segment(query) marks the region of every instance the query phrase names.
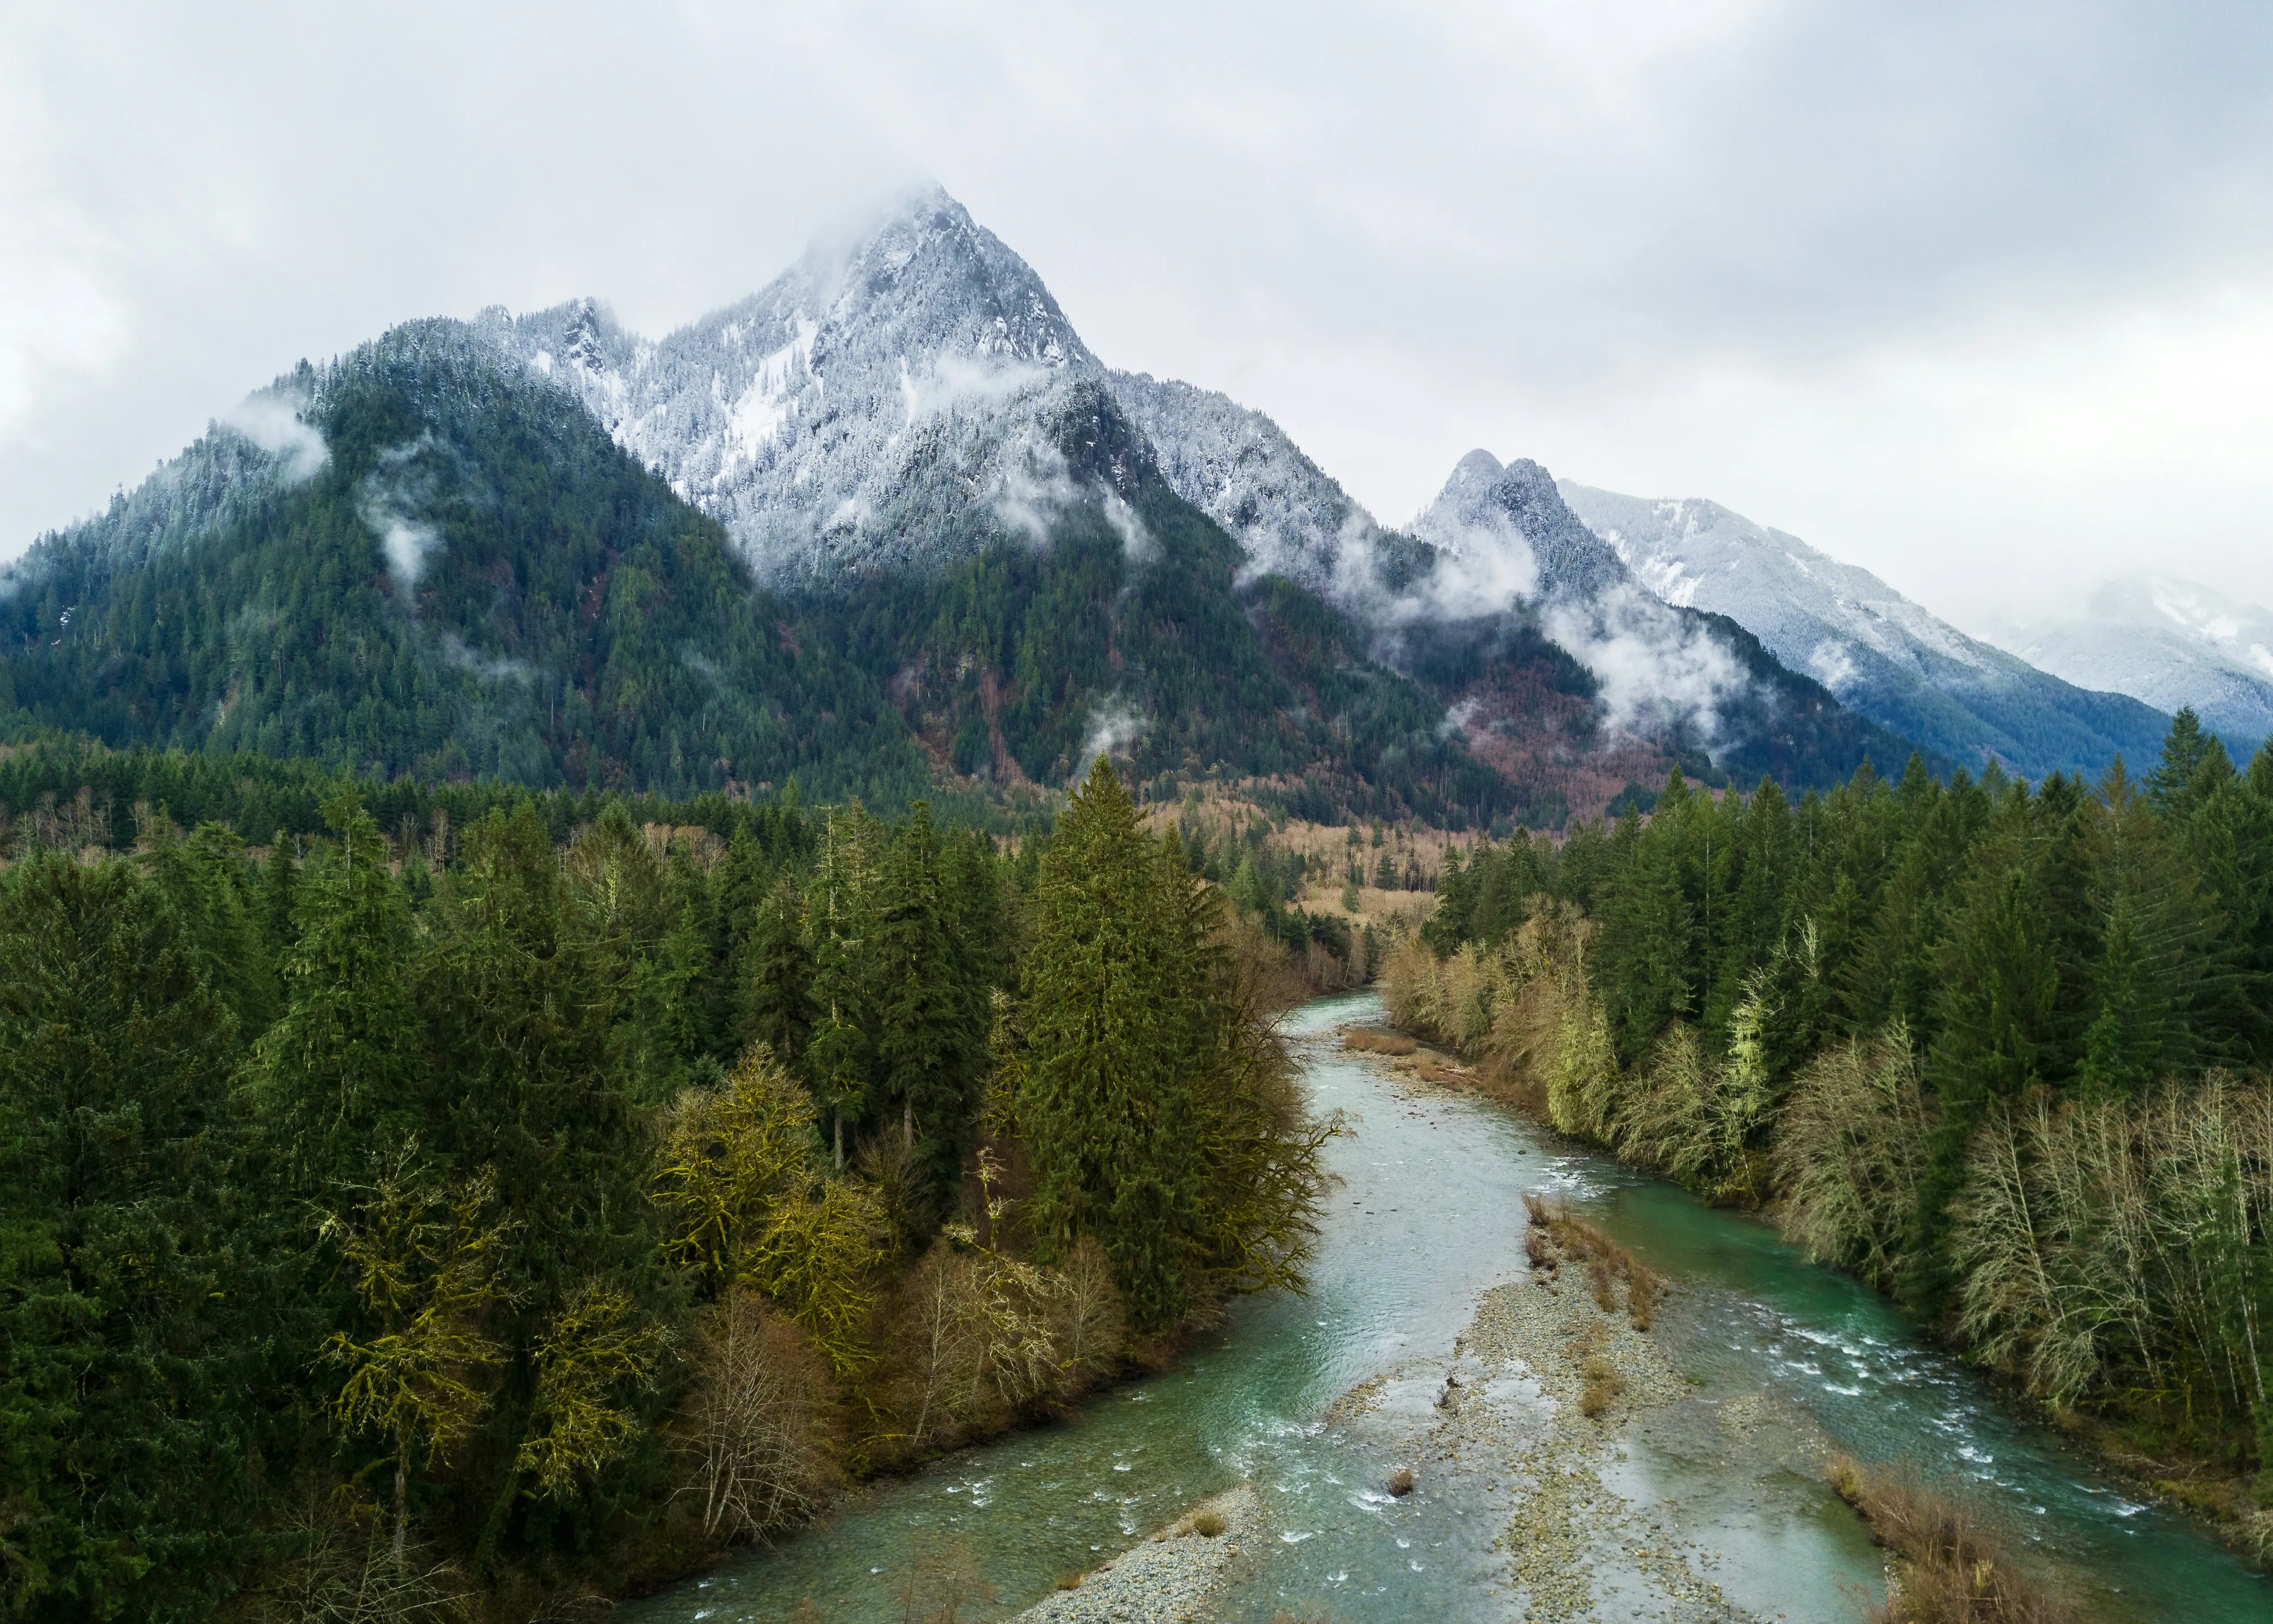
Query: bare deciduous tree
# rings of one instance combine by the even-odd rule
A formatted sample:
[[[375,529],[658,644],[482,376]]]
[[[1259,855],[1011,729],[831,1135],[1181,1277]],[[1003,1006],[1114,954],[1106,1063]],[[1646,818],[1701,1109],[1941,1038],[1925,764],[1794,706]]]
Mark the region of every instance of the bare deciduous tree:
[[[835,1480],[826,1400],[829,1379],[825,1364],[808,1337],[746,1287],[736,1287],[706,1312],[692,1352],[695,1382],[686,1416],[695,1474],[686,1491],[701,1497],[705,1530],[714,1537],[752,1539],[809,1515],[819,1507]]]

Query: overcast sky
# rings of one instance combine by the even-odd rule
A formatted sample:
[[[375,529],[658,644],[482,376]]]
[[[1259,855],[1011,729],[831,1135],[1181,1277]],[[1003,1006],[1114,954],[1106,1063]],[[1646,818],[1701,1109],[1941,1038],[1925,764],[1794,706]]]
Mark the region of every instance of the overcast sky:
[[[2273,7],[2263,4],[1851,5],[1683,0],[1664,4],[1057,4],[710,5],[59,6],[0,0],[0,558],[145,475],[256,384],[413,317],[597,295],[651,335],[763,285],[804,247],[932,177],[1039,269],[1090,345],[1112,365],[1191,379],[1264,410],[1384,520],[1408,520],[1472,446],[1632,494],[1708,496],[1871,568],[1960,623],[2061,605],[2104,575],[2164,568],[2273,603]]]

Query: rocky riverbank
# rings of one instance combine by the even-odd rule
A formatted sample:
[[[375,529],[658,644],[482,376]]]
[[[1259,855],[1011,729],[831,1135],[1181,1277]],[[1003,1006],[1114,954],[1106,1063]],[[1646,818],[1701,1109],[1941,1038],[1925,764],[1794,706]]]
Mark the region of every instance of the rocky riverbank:
[[[1496,1553],[1506,1564],[1491,1592],[1505,1607],[1478,1615],[1536,1620],[1747,1620],[1755,1618],[1723,1586],[1729,1560],[1708,1507],[1693,1515],[1647,1480],[1647,1462],[1704,1466],[1718,1501],[1767,1507],[1823,1482],[1833,1451],[1814,1422],[1762,1395],[1716,1398],[1705,1395],[1677,1372],[1647,1326],[1667,1286],[1624,1259],[1589,1259],[1587,1226],[1560,1237],[1534,1213],[1529,1256],[1519,1278],[1484,1293],[1450,1361],[1419,1362],[1360,1386],[1337,1404],[1328,1421],[1371,1436],[1410,1462],[1414,1493],[1458,1495],[1497,1520]],[[1437,1055],[1359,1041],[1421,1086],[1459,1081],[1462,1067]]]
[[[1251,1486],[1241,1485],[1194,1507],[1175,1522],[1155,1531],[1149,1538],[1082,1576],[1079,1582],[1017,1616],[1028,1624],[1188,1624],[1214,1617],[1214,1605],[1238,1563],[1251,1557],[1265,1529],[1263,1501]]]

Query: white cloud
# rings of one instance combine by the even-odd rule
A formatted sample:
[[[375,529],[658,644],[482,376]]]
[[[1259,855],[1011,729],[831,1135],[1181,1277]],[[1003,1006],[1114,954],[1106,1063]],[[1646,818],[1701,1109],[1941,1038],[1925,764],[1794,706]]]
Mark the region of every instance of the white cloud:
[[[1057,517],[1081,497],[1061,451],[1047,441],[1009,446],[1008,459],[998,470],[989,501],[993,510],[1003,526],[1039,546],[1047,545]]]
[[[1048,376],[1046,369],[1011,358],[941,355],[921,378],[911,376],[903,361],[900,380],[903,402],[910,425],[968,403],[983,408],[997,405]]]
[[[446,662],[474,673],[477,678],[489,682],[511,681],[528,685],[535,680],[538,670],[529,662],[511,657],[491,657],[483,655],[454,633],[445,631],[440,640],[440,648]]]
[[[1121,541],[1125,556],[1131,565],[1143,565],[1155,560],[1159,556],[1159,545],[1142,518],[1126,500],[1109,489],[1101,492],[1103,513],[1108,523]]]
[[[1678,719],[1692,722],[1708,745],[1717,738],[1722,710],[1749,688],[1748,679],[1729,648],[1703,623],[1684,617],[1642,588],[1621,583],[1586,604],[1558,597],[1547,605],[1542,618],[1548,633],[1596,678],[1603,722],[1612,729],[1649,736]]]
[[[1139,713],[1119,700],[1107,700],[1095,708],[1076,759],[1072,782],[1077,784],[1084,780],[1099,756],[1122,756],[1143,736],[1147,722]]]
[[[357,495],[357,515],[379,538],[392,584],[406,602],[409,601],[429,556],[443,548],[446,539],[437,528],[415,514],[429,488],[416,461],[431,443],[431,433],[382,452],[374,469],[364,477]]]
[[[271,388],[251,395],[222,419],[258,446],[279,458],[287,484],[299,484],[314,476],[328,460],[329,450],[319,431],[305,420],[308,402],[287,390]]]

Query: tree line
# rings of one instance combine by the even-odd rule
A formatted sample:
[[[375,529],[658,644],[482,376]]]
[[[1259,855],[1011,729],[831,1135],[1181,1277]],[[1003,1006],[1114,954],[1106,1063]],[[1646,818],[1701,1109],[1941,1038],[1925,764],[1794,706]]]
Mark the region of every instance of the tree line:
[[[2273,748],[2238,771],[2220,742],[2182,711],[2143,779],[2117,762],[2096,786],[2056,773],[2033,786],[1990,768],[1937,782],[1916,762],[1894,783],[1864,770],[1834,793],[1791,802],[1770,782],[1749,798],[1701,794],[1675,774],[1649,815],[1578,829],[1558,847],[1519,838],[1444,865],[1437,914],[1391,965],[1391,995],[1400,1019],[1490,1057],[1494,1079],[1566,1131],[1721,1199],[1771,1207],[1809,1252],[1891,1292],[2060,1410],[2106,1416],[2149,1453],[2194,1452],[2244,1470],[2273,1467]]]
[[[556,834],[536,799],[502,800],[467,823],[389,832],[351,792],[326,802],[321,835],[249,846],[242,831],[142,807],[131,851],[26,845],[0,876],[0,1409],[1,1587],[11,1618],[521,1618],[548,1601],[649,1583],[814,1509],[845,1477],[889,1469],[1064,1404],[1250,1290],[1302,1282],[1328,1124],[1313,1121],[1227,940],[1226,904],[1174,836],[1150,837],[1111,765],[1100,762],[1049,833],[1006,849],[917,805],[890,823],[851,806],[710,829],[636,822],[620,801]]]

